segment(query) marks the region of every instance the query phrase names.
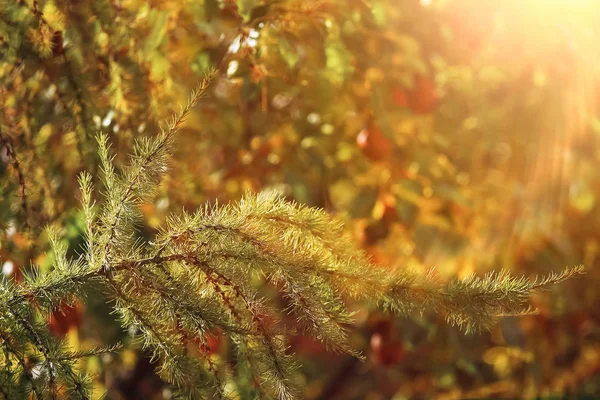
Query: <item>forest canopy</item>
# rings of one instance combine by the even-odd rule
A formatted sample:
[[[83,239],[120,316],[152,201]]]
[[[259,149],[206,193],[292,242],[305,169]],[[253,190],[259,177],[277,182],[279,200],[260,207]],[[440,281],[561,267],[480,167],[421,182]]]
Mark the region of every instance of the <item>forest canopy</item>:
[[[600,120],[598,116],[600,6],[593,1],[351,0],[214,0],[192,1],[84,0],[0,0],[0,263],[2,267],[0,335],[0,395],[4,398],[169,398],[180,395],[196,398],[402,399],[417,396],[443,398],[599,395],[600,356],[597,281]]]

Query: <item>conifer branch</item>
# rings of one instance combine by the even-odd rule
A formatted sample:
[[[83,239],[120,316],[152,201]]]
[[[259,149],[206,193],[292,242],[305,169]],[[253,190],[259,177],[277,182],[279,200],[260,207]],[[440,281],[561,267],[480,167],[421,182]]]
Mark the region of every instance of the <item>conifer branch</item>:
[[[121,350],[122,350],[123,346],[119,343],[111,345],[107,345],[91,349],[92,350],[80,351],[72,352],[68,351],[56,357],[57,361],[72,361],[77,360],[82,358],[86,358],[103,355],[111,353],[116,353]]]
[[[12,315],[17,323],[27,332],[32,340],[32,343],[43,356],[46,369],[48,373],[48,389],[51,399],[56,399],[56,380],[53,363],[49,353],[51,352],[32,325],[19,313],[14,309],[9,310],[9,315]]]
[[[4,331],[0,331],[0,338],[3,342],[3,347],[15,358],[21,369],[21,371],[26,380],[30,383],[32,391],[39,400],[43,398],[41,389],[39,388],[37,383],[30,371],[27,365],[22,351],[17,349],[14,343],[14,338],[9,337]],[[4,361],[5,364],[9,364],[10,362],[9,356],[5,354]],[[11,397],[5,392],[5,398],[10,399]]]
[[[88,117],[87,104],[83,97],[83,91],[81,87],[77,82],[75,76],[75,71],[71,62],[67,56],[67,50],[62,47],[62,39],[63,32],[57,31],[46,19],[43,13],[39,8],[38,0],[34,0],[30,6],[24,1],[16,2],[27,8],[38,20],[39,28],[39,37],[36,44],[41,45],[40,53],[44,56],[48,56],[53,52],[59,53],[62,59],[64,67],[66,79],[74,94],[75,98],[75,102],[78,107],[74,107],[71,112],[76,122],[76,126],[85,141],[89,140],[90,130],[88,123]],[[78,149],[82,159],[84,156],[84,151],[78,139]],[[60,43],[60,49],[54,42],[58,37]]]
[[[215,77],[215,72],[213,72],[202,80],[191,94],[185,107],[168,121],[166,130],[162,129],[157,139],[151,142],[140,140],[135,148],[135,155],[132,159],[132,164],[124,177],[128,182],[121,190],[120,196],[114,202],[113,209],[108,218],[110,227],[106,233],[107,239],[104,240],[104,264],[107,269],[107,261],[110,257],[111,247],[114,240],[118,233],[118,225],[122,219],[122,215],[129,206],[135,195],[147,195],[153,191],[159,177],[166,172],[166,163],[167,151],[173,136],[179,130],[190,111],[205,94],[210,82]],[[106,189],[111,191],[115,180],[111,177],[114,172],[108,154],[105,135],[100,140],[103,144],[101,151],[102,161],[106,178],[110,184]]]
[[[20,211],[22,212],[24,220],[24,224],[25,230],[29,228],[29,210],[28,202],[24,172],[18,159],[15,151],[13,142],[10,136],[4,134],[0,126],[0,149],[5,152],[9,163],[15,171],[17,178],[17,182],[20,189]]]
[[[260,394],[287,400],[297,398],[294,370],[298,367],[288,352],[285,337],[292,333],[278,321],[277,313],[268,306],[273,299],[260,297],[260,289],[252,283],[257,277],[276,287],[306,333],[321,341],[329,350],[360,356],[349,343],[347,330],[353,316],[346,306],[347,299],[366,301],[399,314],[442,312],[449,322],[468,332],[489,328],[499,316],[529,313],[528,298],[532,292],[563,281],[584,271],[580,266],[539,279],[515,278],[504,272],[442,282],[432,273],[424,274],[405,269],[392,269],[375,266],[344,232],[342,224],[323,211],[287,201],[278,193],[268,192],[246,196],[239,202],[171,216],[153,242],[143,243],[136,239],[135,221],[139,216],[138,204],[143,200],[149,199],[166,170],[171,141],[192,108],[208,88],[210,77],[203,81],[180,112],[172,118],[158,136],[136,142],[130,164],[117,174],[106,136],[99,136],[98,141],[106,199],[97,208],[93,203],[92,176],[84,173],[79,178],[86,231],[86,253],[76,259],[69,259],[55,234],[50,231],[50,242],[55,255],[53,269],[45,274],[33,273],[23,284],[1,283],[0,304],[8,310],[0,334],[5,350],[13,356],[38,398],[57,398],[56,385],[68,384],[71,397],[87,399],[86,379],[73,370],[73,361],[118,349],[111,347],[72,353],[50,336],[46,326],[29,322],[34,314],[51,312],[62,303],[85,297],[88,285],[102,287],[124,327],[136,326],[144,348],[150,349],[161,376],[192,398],[231,398],[236,394],[227,392],[225,380],[232,379],[226,364],[211,356],[206,339],[215,332],[223,333],[248,361]],[[26,368],[24,344],[32,344],[34,354],[41,354],[45,373],[44,378],[36,378]],[[201,356],[195,356],[188,350],[196,342]]]

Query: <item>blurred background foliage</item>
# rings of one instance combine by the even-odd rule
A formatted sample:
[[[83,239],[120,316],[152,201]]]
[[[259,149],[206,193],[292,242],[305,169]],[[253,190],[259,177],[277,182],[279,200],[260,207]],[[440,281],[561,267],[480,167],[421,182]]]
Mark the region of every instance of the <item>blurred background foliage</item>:
[[[306,399],[372,399],[506,397],[570,394],[600,395],[600,273],[597,266],[600,235],[600,45],[600,4],[593,0],[211,0],[193,1],[171,0],[0,0],[0,208],[1,234],[0,262],[5,275],[17,280],[31,264],[48,266],[47,239],[41,232],[46,224],[61,223],[72,255],[81,248],[82,216],[77,204],[76,174],[83,169],[98,170],[94,138],[97,132],[109,133],[118,160],[124,160],[135,137],[155,133],[161,120],[172,113],[206,72],[215,67],[221,72],[210,97],[196,109],[179,136],[170,176],[161,186],[154,204],[144,205],[144,233],[149,240],[168,212],[239,198],[245,192],[277,187],[299,202],[321,207],[344,218],[358,241],[379,264],[437,269],[443,278],[505,268],[518,275],[534,275],[580,263],[587,265],[587,277],[562,284],[551,296],[535,297],[533,305],[541,310],[539,315],[505,319],[489,333],[467,337],[433,314],[417,320],[398,320],[357,305],[355,343],[368,356],[365,362],[326,353],[321,346],[300,336],[290,339],[303,367]],[[92,295],[89,302],[54,314],[51,327],[79,349],[122,340],[128,345],[120,355],[87,359],[82,367],[97,375],[98,394],[107,389],[109,398],[168,398],[170,393],[153,374],[153,367],[108,313],[108,308]],[[212,350],[227,353],[216,334]]]

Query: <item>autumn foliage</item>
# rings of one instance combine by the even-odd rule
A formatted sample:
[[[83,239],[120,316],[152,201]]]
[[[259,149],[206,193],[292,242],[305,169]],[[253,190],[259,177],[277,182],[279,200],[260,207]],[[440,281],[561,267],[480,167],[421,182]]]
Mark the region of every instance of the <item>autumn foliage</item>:
[[[600,8],[594,1],[536,0],[501,2],[490,0],[225,0],[178,1],[102,0],[0,0],[0,264],[4,278],[0,300],[4,310],[0,325],[0,398],[89,398],[169,398],[181,392],[191,397],[344,399],[516,397],[600,395],[600,318],[597,293],[600,216],[599,26]]]

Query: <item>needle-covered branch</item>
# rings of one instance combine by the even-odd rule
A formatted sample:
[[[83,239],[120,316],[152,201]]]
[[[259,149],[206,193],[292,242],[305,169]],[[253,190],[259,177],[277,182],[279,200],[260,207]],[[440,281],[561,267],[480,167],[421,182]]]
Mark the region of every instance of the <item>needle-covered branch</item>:
[[[143,346],[149,349],[162,377],[192,398],[236,398],[244,382],[228,362],[210,353],[209,336],[216,334],[226,336],[253,373],[257,394],[284,399],[297,398],[294,357],[288,352],[286,337],[293,333],[278,318],[282,311],[293,314],[305,333],[321,341],[330,350],[360,356],[347,339],[352,316],[347,301],[365,301],[402,315],[440,311],[448,321],[468,332],[489,328],[499,316],[529,313],[528,298],[533,291],[561,282],[582,271],[581,266],[539,279],[515,278],[504,272],[443,282],[432,273],[375,266],[345,233],[342,223],[321,210],[290,202],[274,191],[246,196],[237,203],[173,215],[152,243],[140,242],[136,229],[140,203],[151,199],[155,189],[166,172],[171,141],[191,109],[208,88],[210,78],[204,80],[186,105],[157,137],[138,140],[129,164],[119,174],[113,164],[108,141],[104,135],[98,139],[104,186],[103,201],[96,207],[91,175],[80,176],[83,210],[86,220],[86,250],[78,259],[69,259],[55,234],[50,236],[55,260],[51,272],[34,274],[20,284],[2,282],[0,304],[6,311],[0,322],[0,338],[4,350],[1,359],[4,373],[0,378],[0,391],[6,398],[19,398],[14,389],[15,379],[23,377],[35,398],[88,398],[87,377],[78,375],[74,366],[76,359],[118,350],[112,346],[72,353],[35,317],[54,311],[61,304],[84,298],[90,287],[97,287],[107,296],[125,328],[135,328]],[[280,298],[265,298],[258,282],[270,284],[279,291],[287,309],[277,308]],[[32,367],[27,362],[31,357],[41,360]]]

